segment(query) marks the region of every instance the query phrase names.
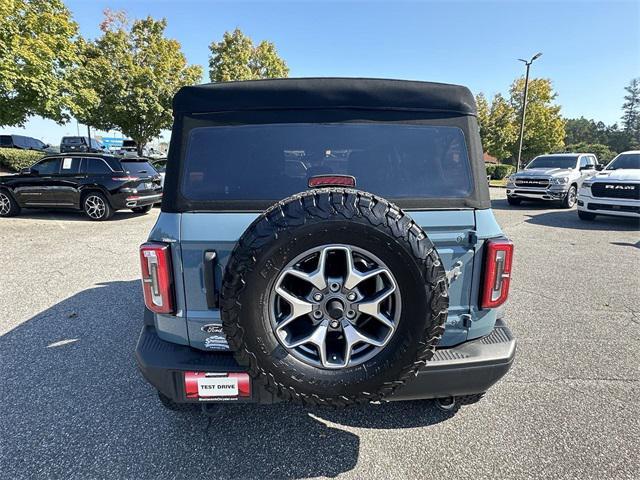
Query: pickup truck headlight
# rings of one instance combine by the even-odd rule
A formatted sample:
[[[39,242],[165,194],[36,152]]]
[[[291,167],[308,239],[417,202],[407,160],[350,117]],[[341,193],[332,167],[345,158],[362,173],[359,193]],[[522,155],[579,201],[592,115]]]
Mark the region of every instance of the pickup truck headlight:
[[[592,182],[588,182],[586,181],[584,182],[583,182],[581,186],[583,187],[581,188],[591,188],[592,184]]]
[[[559,185],[563,185],[568,183],[569,181],[569,177],[555,177],[551,178],[551,184]]]

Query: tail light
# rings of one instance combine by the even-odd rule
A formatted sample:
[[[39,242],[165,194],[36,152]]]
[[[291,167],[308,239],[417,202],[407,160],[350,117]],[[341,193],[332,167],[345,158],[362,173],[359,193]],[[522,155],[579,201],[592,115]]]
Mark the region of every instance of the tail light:
[[[140,246],[140,255],[142,274],[142,281],[145,304],[152,312],[167,314],[174,312],[173,284],[170,245],[159,243],[145,243]]]
[[[485,254],[484,275],[481,300],[481,308],[494,308],[503,304],[507,299],[509,291],[513,252],[513,243],[505,239],[499,239],[495,240],[489,240],[485,245]]]

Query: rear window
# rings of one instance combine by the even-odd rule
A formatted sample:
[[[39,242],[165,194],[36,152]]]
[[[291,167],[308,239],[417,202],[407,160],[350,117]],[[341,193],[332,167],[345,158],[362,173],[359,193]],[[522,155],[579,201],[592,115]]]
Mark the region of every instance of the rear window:
[[[85,144],[85,141],[83,137],[63,137],[61,142],[62,144],[77,145]]]
[[[460,128],[420,125],[372,123],[365,124],[344,123],[340,124],[282,124],[202,127],[193,129],[189,134],[182,176],[182,193],[188,199],[198,201],[277,200],[307,189],[308,179],[316,175],[333,174],[353,175],[356,179],[357,188],[392,199],[449,198],[465,198],[472,191],[472,176],[463,132]]]
[[[139,161],[135,162],[131,161],[122,161],[121,163],[124,170],[132,174],[154,175],[158,173],[153,166],[149,163],[144,161]]]

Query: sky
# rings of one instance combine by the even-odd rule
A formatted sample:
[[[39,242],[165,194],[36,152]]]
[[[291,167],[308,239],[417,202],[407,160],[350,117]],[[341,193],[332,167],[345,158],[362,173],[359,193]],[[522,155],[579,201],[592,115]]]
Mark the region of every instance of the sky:
[[[93,38],[99,34],[98,26],[104,9],[125,10],[131,18],[164,17],[168,20],[167,36],[180,41],[188,62],[202,65],[205,73],[202,82],[208,81],[208,44],[221,39],[224,32],[239,27],[257,43],[263,40],[272,41],[290,68],[290,77],[332,76],[396,78],[456,83],[468,86],[474,94],[483,92],[490,97],[499,92],[507,93],[512,80],[524,73],[524,66],[517,58],[529,58],[539,51],[544,53],[531,67],[531,76],[550,78],[558,94],[557,100],[566,118],[585,116],[610,124],[619,122],[625,87],[631,78],[640,76],[640,1],[473,1],[423,2],[386,1],[315,1],[263,2],[199,0],[130,0],[126,1],[66,0],[67,5],[85,37]],[[50,120],[32,118],[24,128],[0,128],[3,133],[23,133],[57,145],[62,135],[86,134],[86,128],[73,121],[61,127]]]

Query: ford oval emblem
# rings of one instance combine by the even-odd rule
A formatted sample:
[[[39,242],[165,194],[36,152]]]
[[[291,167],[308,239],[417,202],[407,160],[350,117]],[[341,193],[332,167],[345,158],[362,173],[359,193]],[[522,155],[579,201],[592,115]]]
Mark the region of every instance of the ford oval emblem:
[[[201,330],[206,333],[211,334],[221,334],[223,333],[223,329],[221,324],[206,324],[201,327]]]

